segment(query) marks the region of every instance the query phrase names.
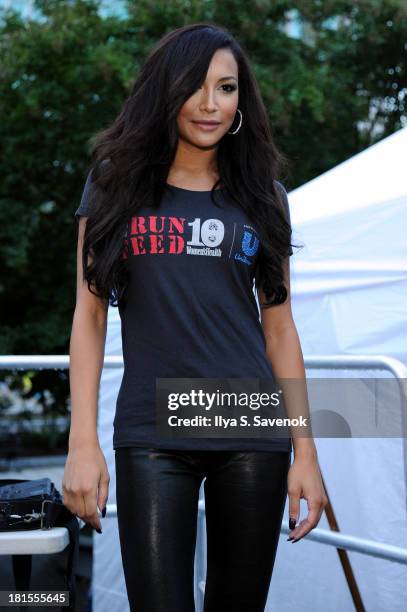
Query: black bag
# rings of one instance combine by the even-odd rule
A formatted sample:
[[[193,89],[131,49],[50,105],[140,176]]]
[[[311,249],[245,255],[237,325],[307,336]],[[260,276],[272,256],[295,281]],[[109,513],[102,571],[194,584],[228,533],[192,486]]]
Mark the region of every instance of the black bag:
[[[75,581],[75,570],[77,566],[79,549],[79,523],[77,517],[64,506],[62,496],[48,477],[34,480],[12,479],[0,479],[0,531],[16,531],[36,529],[49,529],[56,526],[67,528],[69,535],[68,557],[66,575],[66,587],[69,592],[69,607],[64,607],[64,610],[75,611],[76,588]],[[14,577],[16,590],[29,590],[31,575],[32,555],[12,555]]]

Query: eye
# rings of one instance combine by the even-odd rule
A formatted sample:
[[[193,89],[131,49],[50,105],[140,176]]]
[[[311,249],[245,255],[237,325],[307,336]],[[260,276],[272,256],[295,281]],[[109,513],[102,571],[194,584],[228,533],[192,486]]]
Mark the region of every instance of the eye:
[[[227,93],[231,93],[237,89],[236,85],[228,84],[226,84],[221,87],[227,87],[231,88],[227,91]]]
[[[227,93],[230,93],[236,90],[237,88],[237,86],[233,84],[225,84],[221,86],[222,88],[226,87],[231,89],[227,90]],[[202,86],[201,86],[197,88],[197,92],[200,89],[202,89]]]

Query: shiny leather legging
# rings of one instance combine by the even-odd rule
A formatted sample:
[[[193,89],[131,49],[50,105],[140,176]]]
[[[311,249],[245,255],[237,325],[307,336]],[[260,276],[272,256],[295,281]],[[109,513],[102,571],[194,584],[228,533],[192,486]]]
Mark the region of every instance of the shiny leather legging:
[[[287,475],[291,462],[291,453],[275,451],[199,451],[167,450],[128,447],[115,450],[117,512],[121,553],[128,598],[131,612],[195,612],[193,583],[199,489],[202,481],[206,477],[204,484],[207,544],[207,569],[204,605],[204,612],[264,612],[275,559],[287,493]]]

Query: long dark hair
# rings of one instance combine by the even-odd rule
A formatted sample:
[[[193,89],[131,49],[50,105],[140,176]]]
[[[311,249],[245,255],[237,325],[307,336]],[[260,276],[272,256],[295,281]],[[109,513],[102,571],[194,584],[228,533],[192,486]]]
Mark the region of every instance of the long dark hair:
[[[218,143],[217,162],[219,177],[212,190],[211,198],[219,185],[241,206],[259,230],[262,246],[256,268],[255,287],[263,289],[269,306],[286,301],[287,293],[283,280],[282,262],[289,252],[291,241],[291,230],[276,181],[285,159],[274,144],[269,119],[250,65],[241,47],[228,31],[212,23],[196,23],[175,29],[162,37],[148,55],[119,114],[110,127],[94,135],[91,154],[92,198],[91,210],[86,226],[83,250],[83,273],[90,291],[109,300],[112,306],[118,306],[125,298],[128,274],[124,256],[125,242],[124,237],[129,219],[141,205],[158,206],[165,190],[167,176],[176,154],[178,138],[177,116],[184,103],[204,82],[212,57],[218,49],[227,48],[232,52],[238,65],[239,107],[243,115],[243,124],[236,135],[225,134]]]

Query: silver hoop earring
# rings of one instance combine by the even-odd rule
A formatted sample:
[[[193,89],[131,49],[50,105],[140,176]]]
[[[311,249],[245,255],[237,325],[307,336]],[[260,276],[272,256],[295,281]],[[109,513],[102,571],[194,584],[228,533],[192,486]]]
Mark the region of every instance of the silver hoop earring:
[[[242,111],[241,113],[240,109],[237,109],[240,115],[240,119],[239,124],[236,130],[234,131],[229,131],[228,134],[230,134],[235,135],[239,130],[242,124]]]

